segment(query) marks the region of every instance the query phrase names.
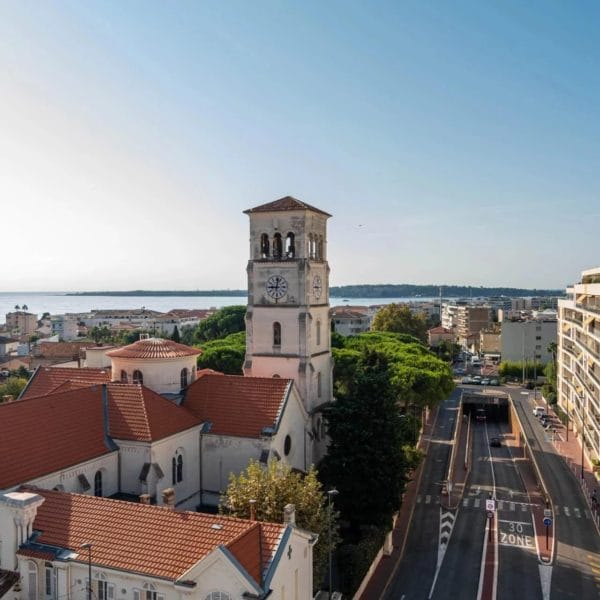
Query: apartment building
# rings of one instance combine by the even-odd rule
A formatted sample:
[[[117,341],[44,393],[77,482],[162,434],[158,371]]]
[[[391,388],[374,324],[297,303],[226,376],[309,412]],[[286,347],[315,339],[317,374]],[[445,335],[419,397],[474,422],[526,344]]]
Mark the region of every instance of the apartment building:
[[[492,308],[484,306],[459,305],[456,314],[456,332],[459,343],[465,346],[468,345],[469,339],[473,336],[478,337],[480,331],[488,328],[492,322]]]
[[[600,267],[582,272],[581,282],[567,289],[567,299],[559,300],[558,327],[557,381],[558,402],[562,409],[568,414],[574,430],[584,433],[586,455],[591,459],[600,459]]]
[[[548,310],[540,312],[522,313],[518,318],[506,319],[501,323],[501,353],[503,361],[514,361],[518,362],[525,361],[547,363],[553,359],[550,345],[557,342],[557,312]]]
[[[374,311],[366,307],[340,306],[330,308],[330,314],[333,330],[343,336],[356,335],[370,330]]]
[[[35,333],[37,328],[37,316],[36,314],[21,310],[15,310],[17,311],[6,313],[6,326],[9,333],[18,336],[31,335]]]

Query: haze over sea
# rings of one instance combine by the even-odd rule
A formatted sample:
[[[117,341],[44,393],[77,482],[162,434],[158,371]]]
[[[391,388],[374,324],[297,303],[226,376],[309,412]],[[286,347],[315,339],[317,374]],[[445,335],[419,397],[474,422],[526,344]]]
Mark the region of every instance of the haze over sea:
[[[38,319],[45,311],[51,314],[84,313],[94,309],[138,309],[142,307],[161,312],[167,312],[172,309],[195,309],[220,308],[224,306],[246,304],[247,296],[90,296],[73,296],[58,292],[0,292],[0,323],[4,323],[7,312],[15,311],[13,307],[26,305],[29,312],[38,314]],[[430,300],[430,298],[354,298],[330,297],[330,306],[337,306],[347,304],[365,306],[397,302],[420,300]]]

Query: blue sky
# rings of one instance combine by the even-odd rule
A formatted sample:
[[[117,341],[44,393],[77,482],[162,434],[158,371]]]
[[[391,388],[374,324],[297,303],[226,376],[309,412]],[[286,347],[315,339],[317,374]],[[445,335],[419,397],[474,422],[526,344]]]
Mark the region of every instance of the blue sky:
[[[382,282],[561,287],[578,279],[581,270],[600,264],[600,120],[599,116],[600,68],[600,4],[593,2],[215,2],[0,2],[0,225],[6,257],[0,290],[187,289],[244,288],[249,226],[242,210],[290,194],[334,214],[328,229],[332,285]]]

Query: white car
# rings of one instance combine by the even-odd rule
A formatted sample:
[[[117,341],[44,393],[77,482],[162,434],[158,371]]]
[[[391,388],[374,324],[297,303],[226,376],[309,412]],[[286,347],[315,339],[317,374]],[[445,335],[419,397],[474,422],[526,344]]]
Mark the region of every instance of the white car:
[[[4,369],[0,370],[0,376],[4,377],[8,377],[10,375],[10,371],[7,369]]]

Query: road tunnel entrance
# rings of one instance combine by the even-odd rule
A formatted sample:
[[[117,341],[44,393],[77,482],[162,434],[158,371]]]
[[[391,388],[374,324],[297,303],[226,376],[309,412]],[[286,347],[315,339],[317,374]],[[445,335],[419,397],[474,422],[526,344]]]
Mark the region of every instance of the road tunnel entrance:
[[[481,392],[477,391],[463,391],[461,400],[463,407],[463,415],[474,420],[482,421],[485,420],[497,422],[504,422],[511,425],[511,414],[508,394],[498,390],[490,391],[486,390]]]

